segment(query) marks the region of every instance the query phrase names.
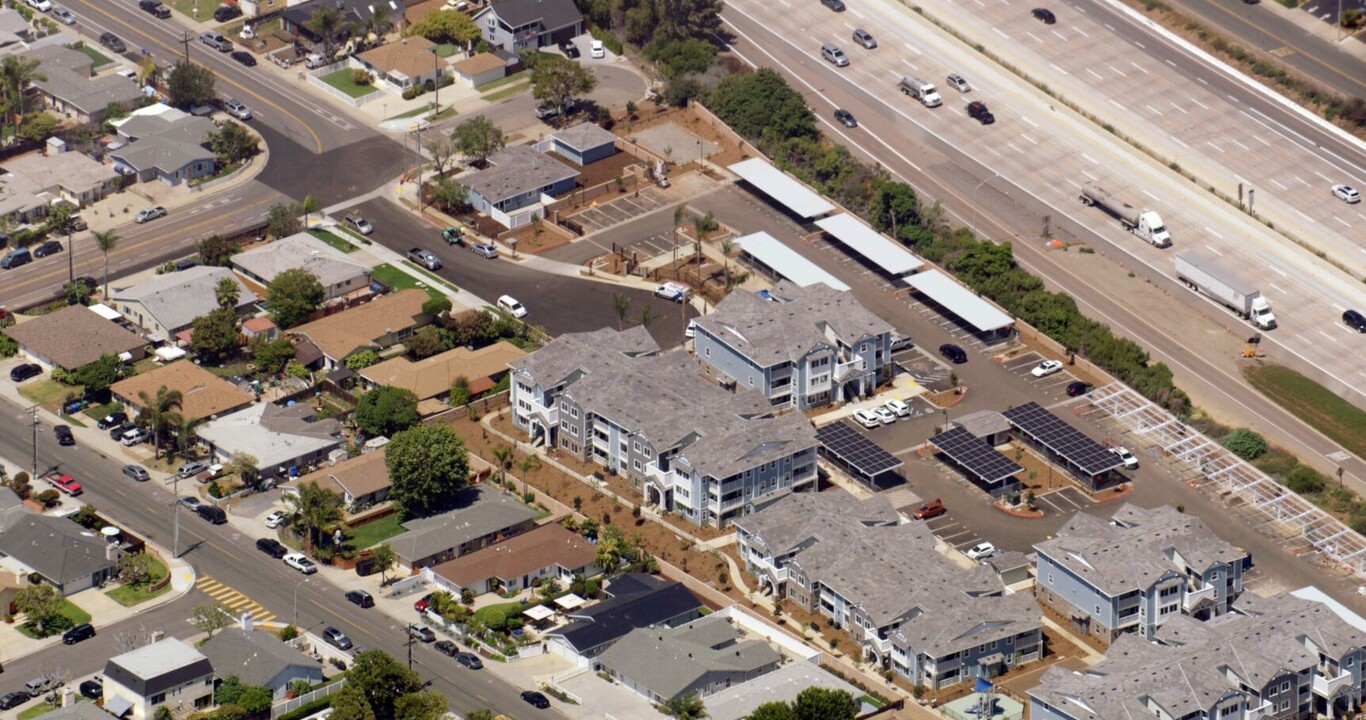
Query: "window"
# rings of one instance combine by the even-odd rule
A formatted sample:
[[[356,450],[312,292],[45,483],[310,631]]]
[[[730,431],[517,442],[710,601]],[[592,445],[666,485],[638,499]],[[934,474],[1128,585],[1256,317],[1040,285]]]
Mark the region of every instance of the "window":
[[[1291,702],[1287,701],[1282,701],[1279,706],[1279,711],[1283,712],[1288,710]]]
[[[1054,583],[1054,577],[1052,572],[1050,572],[1047,576],[1047,581],[1050,585]]]
[[[570,411],[571,417],[576,419],[579,418],[579,411],[577,407],[573,407]]]
[[[637,472],[641,472],[641,463],[638,459],[633,461],[633,467]]]
[[[164,703],[166,699],[166,693],[158,693],[150,698],[152,705]]]
[[[711,356],[711,349],[710,347],[706,347],[705,349],[704,347],[704,356],[709,357]]]
[[[1281,684],[1280,691],[1283,692],[1288,692],[1290,688],[1291,683],[1288,681],[1286,681]]]

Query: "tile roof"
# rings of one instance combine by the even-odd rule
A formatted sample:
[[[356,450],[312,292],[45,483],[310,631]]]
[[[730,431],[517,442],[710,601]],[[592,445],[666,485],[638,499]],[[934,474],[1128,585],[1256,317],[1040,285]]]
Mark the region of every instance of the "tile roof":
[[[578,177],[579,171],[545,154],[525,146],[510,146],[500,150],[487,159],[491,166],[460,179],[471,191],[478,194],[490,203],[495,203],[544,188],[564,180]]]
[[[577,151],[581,152],[608,144],[614,144],[617,139],[616,135],[592,122],[584,121],[568,128],[554,132],[552,137],[557,141]]]
[[[633,630],[601,654],[598,659],[604,668],[630,679],[634,685],[662,698],[671,699],[708,683],[709,678],[716,675],[750,679],[758,673],[775,668],[783,656],[764,640],[745,639],[726,617],[712,615],[675,628],[650,627]]]
[[[377,347],[377,341],[386,334],[422,325],[431,319],[421,313],[422,306],[430,297],[424,290],[407,289],[383,296],[347,310],[292,328],[289,333],[304,337],[313,342],[330,360],[339,361],[360,349]]]
[[[273,633],[232,627],[224,629],[213,635],[198,648],[208,658],[216,675],[221,678],[236,676],[247,686],[269,687],[268,683],[293,666],[317,670],[321,676],[321,663],[280,640]]]
[[[414,78],[434,74],[442,64],[441,58],[433,52],[435,44],[423,37],[414,35],[366,51],[357,55],[358,59],[382,72],[400,74],[409,78]]]
[[[457,548],[467,542],[490,535],[502,533],[535,518],[536,513],[510,495],[495,489],[481,486],[464,488],[458,496],[454,508],[430,517],[409,520],[404,523],[405,532],[391,539],[389,543],[403,563],[411,564]]]
[[[239,388],[188,360],[180,360],[118,382],[111,386],[111,391],[135,407],[140,407],[139,393],[144,392],[150,397],[155,397],[159,388],[164,387],[181,392],[183,401],[180,413],[186,421],[196,421],[216,416],[248,405],[255,399],[253,394]]]
[[[148,281],[126,288],[114,288],[111,299],[115,302],[138,302],[160,324],[173,333],[191,325],[196,318],[206,315],[218,307],[215,289],[224,277],[233,280],[240,292],[236,307],[241,308],[257,302],[259,298],[232,271],[222,267],[197,266],[183,271],[159,275]]]
[[[232,257],[232,263],[249,274],[262,279],[267,284],[287,269],[302,268],[314,274],[325,289],[348,283],[358,276],[368,275],[369,268],[347,259],[346,255],[306,232],[302,232],[242,252]]]
[[[477,585],[494,576],[504,580],[513,580],[525,575],[533,575],[545,568],[556,566],[569,570],[575,570],[592,564],[596,556],[595,546],[576,533],[571,532],[559,524],[550,523],[433,567],[433,572],[461,588]]]
[[[464,348],[457,348],[414,362],[404,357],[396,357],[363,369],[358,374],[377,385],[398,387],[410,390],[421,400],[435,397],[449,391],[455,379],[462,376],[472,382],[506,373],[509,363],[527,355],[525,351],[507,341],[501,341],[472,352]]]
[[[148,343],[144,339],[101,317],[87,307],[76,305],[63,308],[55,312],[21,321],[16,325],[0,330],[15,340],[22,348],[50,360],[65,369],[72,370],[97,360],[104,355],[117,355],[145,347]]]

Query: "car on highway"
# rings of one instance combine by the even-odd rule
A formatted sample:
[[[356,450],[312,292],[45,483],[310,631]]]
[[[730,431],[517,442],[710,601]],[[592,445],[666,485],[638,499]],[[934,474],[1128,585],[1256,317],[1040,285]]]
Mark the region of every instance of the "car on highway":
[[[528,313],[526,307],[510,295],[501,295],[496,302],[498,307],[509,313],[514,317],[519,319],[525,317]]]
[[[223,106],[228,113],[239,120],[248,121],[253,118],[253,114],[249,107],[243,103],[230,97],[223,99]]]
[[[878,427],[882,424],[880,418],[871,409],[860,409],[854,413],[854,418],[857,423],[868,429],[874,429]]]
[[[852,35],[853,41],[869,50],[877,48],[877,43],[874,37],[864,29],[858,28],[853,31]]]
[[[97,676],[81,683],[78,688],[81,695],[90,700],[100,700],[103,696],[103,686],[102,679]]]
[[[127,413],[122,411],[116,411],[108,414],[97,422],[97,428],[100,430],[107,430],[117,425],[120,425],[128,420]]]
[[[49,12],[53,7],[50,0],[26,0],[26,3],[29,7],[42,12]]]
[[[201,43],[209,46],[220,52],[227,52],[231,51],[233,46],[231,42],[220,33],[212,31],[205,31],[198,38]]]
[[[362,590],[350,590],[345,595],[346,600],[362,608],[369,608],[374,606],[374,600],[369,592]]]
[[[580,57],[581,53],[575,44],[570,40],[566,39],[561,41],[558,45],[561,52],[569,59],[576,59]]]
[[[821,46],[821,56],[828,62],[838,67],[844,67],[849,65],[849,60],[845,53],[837,46],[831,43],[826,43]]]
[[[190,460],[183,463],[177,470],[177,476],[183,479],[191,477],[204,471],[208,468],[207,464],[201,461],[195,460]]]
[[[116,53],[123,53],[127,51],[127,46],[123,41],[111,32],[104,32],[99,37],[100,44],[105,47]]]
[[[282,558],[283,562],[290,567],[306,575],[317,573],[317,566],[309,559],[301,553],[289,553]]]
[[[521,699],[534,707],[541,709],[549,709],[550,703],[544,694],[537,691],[529,691],[523,691],[520,695]]]
[[[242,15],[241,9],[235,5],[223,5],[214,10],[213,19],[217,22],[226,22],[234,19]]]
[[[1031,15],[1035,18],[1046,24],[1056,24],[1056,17],[1052,11],[1044,8],[1036,8],[1031,11]]]
[[[15,366],[10,373],[10,378],[12,382],[18,383],[32,378],[41,375],[43,371],[41,366],[33,363],[26,363]]]
[[[81,495],[83,492],[82,486],[71,475],[54,472],[44,477],[47,483],[62,493],[73,497]]]
[[[983,541],[966,550],[965,553],[968,559],[978,561],[985,559],[995,553],[996,549],[992,543],[988,541]]]
[[[1350,204],[1355,204],[1361,202],[1361,197],[1359,191],[1349,185],[1342,184],[1332,186],[1332,191],[1335,197]]]
[[[1069,383],[1066,389],[1067,396],[1072,397],[1078,397],[1086,394],[1094,387],[1090,384],[1082,381],[1074,381]]]
[[[454,657],[457,662],[468,669],[475,670],[482,669],[483,665],[481,659],[475,654],[467,652],[459,652]]]
[[[409,250],[407,254],[408,259],[429,270],[433,271],[440,270],[443,266],[439,258],[431,251],[416,247]]]
[[[499,254],[497,248],[493,244],[480,243],[471,245],[471,250],[476,254],[488,259],[492,259],[497,258]]]
[[[74,14],[68,9],[60,7],[54,7],[51,13],[52,17],[63,24],[70,26],[76,24],[77,20]]]
[[[289,553],[288,548],[277,540],[272,538],[260,538],[255,543],[258,550],[276,559],[282,559]]]
[[[835,12],[843,12],[846,10],[846,6],[842,0],[821,0],[822,5]]]
[[[264,521],[267,528],[274,529],[279,527],[286,521],[286,514],[282,511],[278,510],[269,514]]]
[[[341,650],[347,650],[353,647],[353,643],[350,638],[338,629],[332,626],[326,626],[321,633],[325,641]]]
[[[0,697],[0,710],[9,710],[17,707],[29,701],[31,697],[28,693],[21,691],[15,691],[6,694]]]
[[[590,43],[590,58],[599,59],[605,58],[605,46],[602,40],[593,39]]]
[[[980,124],[985,125],[994,124],[995,120],[994,115],[990,112],[985,103],[979,101],[969,102],[966,108],[967,114],[972,118],[978,120]]]
[[[167,212],[165,208],[161,206],[152,206],[141,210],[137,213],[134,219],[135,223],[141,224],[166,216]]]
[[[1064,366],[1062,361],[1051,360],[1045,360],[1031,369],[1030,374],[1036,378],[1042,378],[1053,374],[1062,370]]]
[[[435,641],[436,637],[434,633],[430,628],[423,625],[408,625],[408,633],[410,637],[421,642],[427,643],[431,643]]]
[[[914,515],[915,519],[931,519],[942,515],[947,512],[945,507],[940,499],[936,499],[923,504],[915,510]]]
[[[367,236],[373,232],[373,225],[359,214],[349,213],[344,218],[345,222],[352,227],[355,231]]]
[[[229,55],[233,60],[247,67],[254,67],[257,65],[257,61],[254,55],[246,51],[234,51]]]
[[[880,406],[871,409],[871,411],[878,419],[882,424],[889,425],[894,424],[897,420],[897,416],[895,413],[884,406]]]
[[[68,645],[73,645],[96,636],[95,630],[90,623],[81,623],[70,628],[63,634],[62,639],[63,644]]]
[[[59,445],[64,446],[70,446],[75,444],[75,438],[69,426],[65,425],[56,425],[54,428],[54,436],[57,440]]]
[[[959,346],[951,343],[946,343],[939,346],[939,353],[954,364],[963,364],[969,361],[965,350]]]
[[[1349,328],[1361,332],[1366,332],[1366,315],[1358,311],[1351,309],[1343,311],[1342,318],[1342,322]]]
[[[852,113],[842,108],[837,108],[834,112],[835,119],[847,128],[854,128],[858,126],[857,120],[855,118]]]
[[[962,93],[966,93],[971,91],[971,87],[967,81],[959,74],[954,73],[947,75],[946,84]]]
[[[127,430],[121,435],[119,440],[122,445],[126,447],[130,447],[140,444],[149,440],[151,435],[149,430],[141,428],[134,427]]]
[[[136,464],[126,464],[121,469],[122,474],[137,482],[145,482],[149,480],[150,476],[146,469]]]
[[[31,252],[34,258],[41,258],[61,252],[63,249],[61,243],[54,240],[50,240],[40,244],[32,249]]]
[[[1113,453],[1123,462],[1124,467],[1131,470],[1137,470],[1140,465],[1138,460],[1134,454],[1126,448],[1122,446],[1117,446],[1109,449]]]
[[[171,9],[158,0],[139,0],[139,8],[145,12],[161,19],[166,19],[171,17]]]

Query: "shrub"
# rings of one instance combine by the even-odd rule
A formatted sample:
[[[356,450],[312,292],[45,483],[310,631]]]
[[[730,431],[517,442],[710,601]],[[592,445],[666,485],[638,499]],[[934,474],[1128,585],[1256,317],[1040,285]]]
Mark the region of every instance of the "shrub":
[[[1321,492],[1325,486],[1325,480],[1324,476],[1309,466],[1298,464],[1287,473],[1284,479],[1285,485],[1294,492],[1301,494],[1311,494]]]
[[[506,613],[498,609],[490,609],[485,614],[485,626],[490,629],[497,630],[503,629],[506,625],[508,620]]]
[[[371,85],[373,81],[373,77],[370,72],[363,69],[356,68],[351,70],[351,78],[353,83],[357,85],[364,86]]]
[[[1221,444],[1232,453],[1249,462],[1255,460],[1265,454],[1268,450],[1268,443],[1261,435],[1247,428],[1236,428],[1225,437]]]

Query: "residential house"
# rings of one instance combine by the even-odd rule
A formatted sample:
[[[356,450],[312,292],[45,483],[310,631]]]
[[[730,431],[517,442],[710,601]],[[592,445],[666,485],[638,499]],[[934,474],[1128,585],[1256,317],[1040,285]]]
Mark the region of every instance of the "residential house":
[[[29,585],[25,574],[20,568],[10,567],[6,563],[0,562],[0,622],[13,623],[17,614],[16,601],[18,592]],[[17,502],[17,496],[13,497]]]
[[[674,512],[697,524],[724,526],[735,517],[791,491],[815,486],[817,441],[811,424],[799,413],[775,415],[768,401],[755,392],[730,393],[701,378],[693,361],[681,347],[661,355],[645,329],[638,326],[622,333],[611,329],[564,335],[527,357],[512,363],[511,401],[515,424],[526,431],[534,443],[543,441],[582,460],[591,460],[625,477],[642,493],[646,504]]]
[[[361,305],[290,329],[289,334],[309,340],[322,351],[327,369],[342,367],[349,356],[364,349],[381,351],[406,340],[419,328],[429,324],[432,318],[422,312],[422,307],[430,297],[420,289],[406,289],[374,299]]]
[[[369,268],[348,259],[346,255],[307,232],[301,232],[234,255],[231,260],[233,269],[265,288],[284,271],[292,269],[303,269],[315,275],[324,289],[325,299],[331,301],[367,289],[370,284]]]
[[[373,73],[376,79],[376,85],[396,94],[400,93],[409,88],[422,86],[427,83],[437,84],[445,74],[443,59],[435,53],[436,45],[425,38],[417,35],[398,39],[393,42],[370,49],[353,56],[352,64]]]
[[[208,146],[207,136],[217,129],[211,120],[187,114],[179,110],[162,105],[143,109],[148,112],[139,113],[116,123],[119,136],[127,144],[109,152],[115,168],[122,173],[135,176],[142,182],[158,179],[171,186],[214,174],[217,167],[217,157]]]
[[[776,670],[783,656],[765,640],[745,639],[727,617],[711,615],[677,627],[650,627],[634,629],[598,656],[596,664],[614,680],[657,704],[663,704],[675,698],[688,695],[703,699],[728,688],[754,679]]]
[[[980,678],[991,679],[1018,665],[1040,658],[1043,649],[1040,613],[1028,593],[1008,594],[994,571],[983,564],[966,571],[936,550],[936,539],[924,523],[906,523],[883,495],[861,500],[842,490],[817,493],[794,493],[759,512],[736,519],[736,547],[747,569],[758,578],[759,587],[789,600],[804,611],[826,617],[835,628],[845,629],[864,655],[905,678],[908,683],[937,689]]]
[[[0,9],[0,52],[7,54],[22,52],[32,39],[32,29],[28,22],[15,10],[11,8]]]
[[[1075,672],[1056,665],[1045,671],[1036,686],[1028,690],[1030,717],[1036,720],[1130,720],[1141,717],[1167,720],[1301,720],[1356,717],[1366,684],[1366,635],[1357,616],[1350,622],[1327,604],[1284,594],[1264,599],[1249,593],[1238,599],[1229,613],[1203,622],[1179,613],[1156,629],[1151,640],[1136,634],[1124,634],[1115,640],[1100,663]]]
[[[568,530],[557,523],[552,522],[432,567],[436,584],[459,596],[462,590],[469,589],[477,596],[492,591],[517,592],[549,581],[568,582],[578,574],[586,577],[599,574],[602,570],[595,564],[596,546],[582,536]]]
[[[98,201],[116,192],[119,187],[119,176],[113,169],[82,153],[74,152],[61,152],[53,154],[32,153],[4,160],[0,169],[0,181],[5,190],[0,199],[0,217],[14,225],[37,222],[46,217],[52,204],[64,201],[79,208]]]
[[[592,122],[585,121],[568,128],[554,132],[551,136],[552,150],[580,166],[584,166],[611,156],[617,152],[616,142],[618,136]]]
[[[1037,601],[1067,618],[1072,630],[1089,634],[1106,645],[1125,632],[1134,632],[1151,639],[1159,626],[1173,617],[1184,614],[1203,620],[1227,613],[1242,590],[1242,571],[1249,562],[1249,553],[1218,538],[1200,519],[1169,506],[1147,509],[1126,503],[1108,521],[1086,513],[1077,513],[1057,531],[1052,539],[1036,544]]]
[[[389,541],[402,567],[412,571],[429,567],[463,556],[535,528],[536,513],[513,496],[490,487],[466,487],[461,490],[451,508],[432,516],[404,521],[405,531]]]
[[[111,715],[103,709],[93,703],[77,701],[73,698],[69,704],[36,716],[45,720],[110,720]],[[75,691],[69,686],[63,689],[63,693]]]
[[[475,14],[473,18],[489,45],[514,53],[522,50],[550,46],[584,33],[583,18],[572,0],[497,0]]]
[[[321,45],[324,39],[312,29],[311,19],[319,8],[333,8],[339,12],[341,21],[336,34],[332,39],[336,50],[344,50],[353,27],[361,28],[363,37],[368,24],[379,15],[395,26],[402,22],[405,0],[306,0],[302,2],[295,0],[255,0],[259,11],[268,12],[278,7],[284,10],[278,14],[285,31],[301,37],[312,45]]]
[[[246,407],[255,399],[253,394],[242,389],[188,360],[179,360],[117,382],[110,387],[114,400],[121,403],[135,417],[143,408],[142,395],[155,399],[160,388],[179,392],[182,400],[178,413],[185,422],[194,423],[213,419]]]
[[[154,341],[170,341],[179,333],[191,327],[194,320],[217,309],[216,287],[224,279],[230,279],[238,288],[239,296],[234,309],[240,314],[245,312],[259,300],[255,293],[238,279],[232,271],[226,268],[209,266],[197,266],[183,271],[163,274],[131,287],[112,288],[110,303],[132,323],[143,329]]]
[[[337,492],[349,512],[357,512],[365,508],[387,501],[390,487],[390,481],[383,447],[379,450],[349,458],[294,480],[282,486],[283,493],[298,495],[297,487],[310,483],[316,483],[319,487]]]
[[[50,369],[59,368],[70,371],[100,359],[104,355],[114,355],[128,363],[143,358],[148,342],[137,335],[102,317],[89,307],[73,305],[48,314],[36,316],[0,330],[17,342],[24,356]]]
[[[635,629],[655,627],[672,628],[703,617],[703,604],[680,583],[645,574],[625,574],[612,579],[605,588],[608,599],[570,612],[571,623],[548,632],[546,636],[548,650],[585,666]]]
[[[465,86],[476,89],[492,82],[502,79],[506,74],[507,65],[505,61],[494,53],[483,52],[458,61],[452,65],[452,69]]]
[[[383,386],[399,387],[413,392],[419,400],[446,399],[456,379],[462,377],[468,381],[471,398],[494,388],[509,372],[509,364],[527,355],[525,351],[508,341],[500,341],[477,350],[457,348],[414,362],[404,357],[396,357],[360,370],[358,374],[372,388]]]
[[[270,403],[259,403],[206,423],[195,432],[208,449],[215,462],[227,463],[240,453],[255,457],[261,477],[267,478],[280,474],[294,474],[319,463],[332,451],[342,446],[344,442],[340,423],[334,419],[316,419],[314,410],[307,402],[284,407]]]
[[[891,358],[892,327],[859,304],[851,292],[835,290],[820,284],[804,287],[783,280],[765,298],[745,291],[729,293],[712,313],[695,319],[694,354],[717,378],[738,388],[758,390],[774,407],[804,409],[857,400],[873,394],[878,386],[890,382],[894,365]]]
[[[208,708],[213,704],[214,671],[208,659],[191,645],[175,637],[168,637],[130,652],[112,657],[107,661],[103,675],[103,707],[116,717],[127,717],[133,720],[151,720],[157,707],[165,706],[174,713],[187,713]]]
[[[555,197],[572,191],[576,186],[578,171],[562,162],[526,146],[512,146],[501,149],[488,158],[489,167],[458,179],[469,189],[469,202],[475,211],[484,213],[505,227],[516,228],[533,222],[533,217],[543,216],[543,205],[554,201]]]
[[[36,573],[45,582],[64,594],[69,595],[94,587],[117,576],[117,563],[122,551],[118,545],[109,543],[97,534],[73,522],[69,518],[35,513],[29,510],[11,490],[0,487],[0,571],[25,576]]]
[[[25,56],[39,61],[44,79],[35,79],[32,83],[43,103],[44,107],[63,117],[82,123],[100,123],[106,118],[106,108],[113,104],[129,110],[141,101],[142,95],[137,85],[121,75],[111,74],[95,77],[92,57],[81,52],[56,44],[31,49]]]
[[[276,699],[283,698],[292,682],[301,681],[316,684],[324,680],[321,663],[282,641],[274,633],[254,630],[248,620],[243,626],[223,629],[204,641],[199,650],[209,661],[219,681],[235,675],[244,685],[267,688]]]

